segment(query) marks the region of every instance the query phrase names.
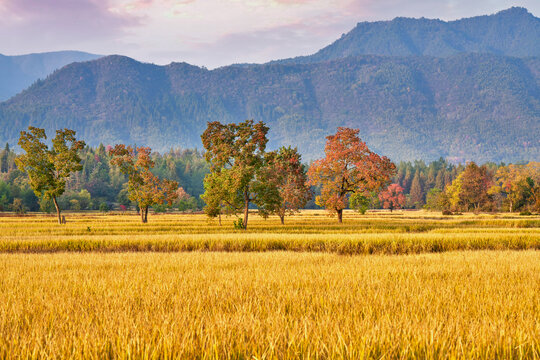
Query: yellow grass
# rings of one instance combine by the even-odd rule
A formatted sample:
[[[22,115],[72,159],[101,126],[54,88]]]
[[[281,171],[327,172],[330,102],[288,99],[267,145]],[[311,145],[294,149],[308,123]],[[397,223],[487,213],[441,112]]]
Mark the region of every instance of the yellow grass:
[[[364,358],[523,358],[540,359],[540,218],[503,214],[441,217],[440,213],[419,212],[373,213],[361,216],[348,211],[343,226],[319,211],[307,211],[287,219],[284,227],[276,217],[265,220],[250,214],[249,231],[235,231],[232,227],[233,218],[224,219],[222,226],[202,215],[154,215],[143,226],[136,215],[67,214],[68,225],[57,225],[53,216],[0,217],[0,358],[199,358],[203,359]]]
[[[0,254],[0,358],[243,358],[247,359],[292,358],[540,358],[540,255],[538,251],[477,251],[399,256],[342,256],[335,254],[278,252],[256,253],[115,253]]]
[[[222,226],[202,215],[151,215],[149,224],[141,224],[137,215],[68,214],[68,225],[58,226],[54,216],[0,217],[0,252],[34,252],[89,251],[111,252],[118,251],[273,251],[277,250],[335,252],[342,254],[402,254],[459,250],[511,250],[540,249],[540,217],[524,217],[508,215],[471,215],[444,217],[439,213],[417,212],[372,213],[363,216],[349,212],[345,214],[345,223],[341,225],[321,211],[306,211],[301,214],[287,218],[285,226],[280,225],[278,218],[262,219],[252,214],[247,231],[233,230],[233,218],[224,219]]]

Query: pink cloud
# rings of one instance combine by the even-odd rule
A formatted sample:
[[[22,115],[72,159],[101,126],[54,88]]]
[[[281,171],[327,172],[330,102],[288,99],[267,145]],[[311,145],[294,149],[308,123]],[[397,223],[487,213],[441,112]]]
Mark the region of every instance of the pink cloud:
[[[79,0],[2,0],[0,14],[0,38],[7,37],[11,34],[24,38],[28,44],[53,42],[57,44],[65,43],[68,47],[75,43],[83,43],[89,39],[110,39],[118,36],[126,29],[139,24],[139,17],[116,14],[110,11],[107,1]]]
[[[103,54],[120,53],[141,60],[163,64],[173,61],[186,61],[211,67],[224,65],[234,62],[264,62],[279,58],[310,54],[329,44],[354,27],[357,22],[391,19],[396,16],[425,17],[449,19],[494,12],[505,8],[510,0],[440,0],[435,1],[417,0],[0,0],[0,52],[10,54],[71,49]],[[539,0],[519,0],[534,14],[540,13]]]
[[[305,3],[313,2],[313,0],[274,0],[275,2],[281,4],[290,5],[307,4]]]

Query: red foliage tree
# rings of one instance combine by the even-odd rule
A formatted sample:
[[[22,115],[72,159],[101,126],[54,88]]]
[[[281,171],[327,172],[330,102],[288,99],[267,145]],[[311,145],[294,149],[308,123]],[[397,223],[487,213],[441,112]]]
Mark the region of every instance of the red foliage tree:
[[[395,184],[395,183],[388,186],[386,190],[385,190],[379,194],[379,198],[384,208],[388,209],[392,212],[396,208],[401,208],[405,205],[406,199],[403,193],[403,189],[399,184]]]
[[[368,149],[367,145],[357,136],[360,130],[340,127],[335,135],[328,136],[325,148],[325,157],[314,162],[308,171],[309,185],[321,186],[321,195],[316,197],[316,203],[331,212],[337,214],[339,223],[342,222],[343,209],[347,207],[350,193],[358,193],[367,194],[372,191],[378,191],[389,182],[390,177],[394,174],[396,167],[387,157],[382,157]]]

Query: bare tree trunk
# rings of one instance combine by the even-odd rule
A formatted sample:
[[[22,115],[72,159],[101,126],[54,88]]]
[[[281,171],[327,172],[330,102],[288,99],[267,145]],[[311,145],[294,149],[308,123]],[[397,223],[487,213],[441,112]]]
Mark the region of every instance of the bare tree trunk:
[[[58,223],[61,224],[62,224],[61,213],[60,209],[55,196],[52,197],[57,213],[58,219]]]
[[[148,206],[143,207],[145,208],[140,208],[140,212],[141,218],[142,223],[147,223]]]
[[[245,206],[244,211],[243,228],[246,229],[247,229],[247,225],[249,212],[249,195],[247,191],[244,194]]]
[[[284,225],[284,217],[286,217],[282,214],[280,214],[279,217],[280,217],[281,225]]]
[[[513,203],[514,202],[510,201],[510,213],[514,212],[513,211]]]
[[[338,217],[338,221],[341,225],[342,222],[343,216],[343,209],[338,209],[337,212]]]
[[[218,215],[219,222],[219,226],[223,225],[222,224],[221,219],[221,211]]]

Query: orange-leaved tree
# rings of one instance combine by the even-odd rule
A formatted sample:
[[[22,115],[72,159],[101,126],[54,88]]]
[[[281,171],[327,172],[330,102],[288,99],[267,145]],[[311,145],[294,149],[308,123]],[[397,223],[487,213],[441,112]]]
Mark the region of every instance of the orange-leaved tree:
[[[168,203],[170,206],[178,195],[178,182],[159,178],[153,174],[150,170],[154,166],[154,162],[151,157],[151,149],[148,147],[140,147],[134,148],[123,144],[119,144],[108,151],[112,157],[111,164],[118,166],[121,172],[128,176],[128,187],[129,199],[137,203],[140,209],[141,219],[143,223],[147,223],[148,209],[152,205]]]
[[[379,194],[379,198],[384,208],[388,209],[392,212],[396,208],[402,208],[405,204],[406,199],[403,193],[403,188],[398,184],[395,183],[390,185],[383,191]]]
[[[360,130],[340,127],[335,135],[328,136],[325,148],[325,157],[314,162],[308,170],[309,185],[321,186],[321,195],[316,197],[316,203],[331,212],[337,214],[339,223],[342,222],[343,211],[349,204],[349,198],[351,194],[368,194],[372,191],[378,191],[388,183],[396,168],[394,164],[386,157],[382,157],[368,149],[367,145],[357,136]]]
[[[277,214],[280,218],[282,224],[284,224],[284,218],[287,213],[291,215],[303,208],[312,197],[312,192],[307,182],[306,172],[301,161],[301,156],[298,152],[297,148],[286,147],[282,147],[275,151],[267,153],[266,181],[273,183],[278,192],[279,198],[277,202],[271,202],[269,212]],[[267,188],[273,189],[271,186]]]
[[[491,201],[491,196],[487,191],[493,186],[492,176],[485,165],[479,166],[473,162],[469,162],[462,174],[462,182],[461,189],[459,194],[460,198],[467,207],[473,207],[474,211],[478,212],[482,207],[487,205]]]

